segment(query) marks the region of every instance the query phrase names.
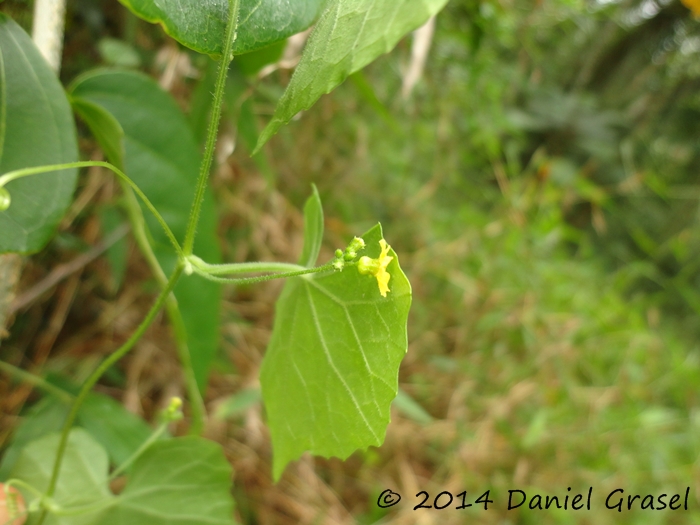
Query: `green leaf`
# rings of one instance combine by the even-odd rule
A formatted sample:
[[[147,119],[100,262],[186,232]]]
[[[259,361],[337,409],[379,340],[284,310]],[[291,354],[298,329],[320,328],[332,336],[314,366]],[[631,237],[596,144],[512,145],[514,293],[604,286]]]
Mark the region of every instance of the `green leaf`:
[[[119,403],[108,396],[92,392],[86,399],[78,414],[77,425],[82,427],[105,448],[114,464],[120,464],[130,457],[152,433],[151,428],[140,418],[130,413]],[[5,479],[14,466],[23,448],[29,443],[61,429],[69,410],[69,406],[54,397],[47,396],[30,409],[15,432],[10,446],[5,452],[0,468],[0,479]]]
[[[71,97],[79,112],[87,106],[98,107],[113,117],[123,131],[125,173],[133,179],[160,212],[176,236],[183,239],[191,203],[195,190],[200,158],[197,144],[187,120],[172,98],[147,76],[134,72],[100,70],[79,77],[71,86]],[[200,389],[204,390],[210,366],[218,347],[219,335],[220,285],[193,276],[180,280],[175,290],[187,333],[193,368]],[[221,257],[216,232],[217,220],[213,197],[209,189],[205,194],[194,252],[208,262],[219,262]],[[161,228],[147,210],[143,211],[154,242],[154,252],[166,273],[170,272],[178,259]],[[101,143],[110,145],[105,154],[115,150],[116,130],[111,130],[108,137],[98,128],[106,119],[93,120],[93,114],[81,113]]]
[[[204,393],[207,385],[210,369],[219,347],[219,341],[221,290],[221,286],[193,275],[182,278],[176,287],[175,293],[182,316],[187,334],[187,343],[191,356],[192,366],[200,392]],[[206,221],[202,212],[198,229],[198,241],[207,227],[213,232],[216,226],[216,220]],[[209,257],[201,255],[204,260],[220,262],[220,254],[217,247],[217,252],[209,251]],[[196,248],[196,253],[205,254],[204,250]],[[196,247],[201,246],[201,242],[194,242]]]
[[[376,279],[371,276],[360,275],[354,266],[342,271],[295,278],[288,281],[277,304],[273,334],[261,368],[261,384],[274,450],[273,476],[278,479],[288,462],[296,459],[306,451],[327,457],[337,456],[344,460],[356,449],[381,445],[390,419],[390,405],[397,393],[399,365],[407,349],[406,323],[411,301],[411,286],[401,270],[396,253],[389,251],[393,259],[387,269],[391,277],[387,298],[380,295]],[[368,246],[362,254],[377,258],[380,252],[381,227],[377,225],[362,236]]]
[[[126,238],[122,238],[107,249],[105,255],[111,271],[111,279],[110,284],[111,290],[114,294],[120,289],[126,275],[128,252],[128,243]],[[125,223],[125,217],[113,206],[108,205],[98,210],[102,233],[107,236]]]
[[[78,416],[78,424],[85,429],[106,449],[113,464],[120,465],[133,455],[141,445],[152,433],[152,429],[139,417],[126,410],[124,406],[110,397],[100,393],[91,393],[80,408]]]
[[[21,453],[22,449],[29,443],[42,437],[51,432],[59,431],[62,427],[70,407],[55,397],[47,396],[32,406],[22,418],[20,423],[15,428],[10,446],[5,450],[0,467],[0,480],[5,480],[9,475]]]
[[[386,1],[364,0],[331,0],[317,23],[289,85],[276,107],[273,117],[261,134],[256,151],[282,126],[299,112],[312,106],[321,95],[329,93],[350,75],[366,66],[379,56],[390,51],[404,35],[420,26],[444,6],[448,0],[402,0]]]
[[[137,50],[130,44],[121,40],[110,38],[102,38],[98,43],[98,49],[102,58],[107,64],[118,67],[131,68],[138,68],[141,64],[141,59]]]
[[[314,267],[320,251],[324,229],[324,219],[321,201],[316,186],[312,185],[312,194],[307,200],[304,207],[304,247],[299,262],[301,266]]]
[[[78,154],[75,124],[62,86],[27,34],[12,20],[0,12],[0,174],[17,169],[78,161]],[[71,169],[27,177],[10,182],[6,186],[13,202],[6,211],[0,211],[0,253],[7,252],[31,253],[41,250],[51,237],[72,199],[77,177],[77,170]]]
[[[137,16],[153,23],[160,23],[168,34],[184,45],[196,51],[215,56],[220,56],[223,50],[225,27],[228,16],[228,2],[221,0],[119,0]],[[234,44],[234,54],[240,54],[263,48],[304,30],[310,26],[318,15],[324,0],[240,0],[239,23],[236,40]]]
[[[258,141],[259,132],[253,97],[250,96],[251,85],[245,78],[241,71],[240,65],[240,59],[236,59],[228,76],[225,94],[225,114],[235,126],[239,144],[246,146],[247,151],[252,152]],[[257,154],[251,158],[269,185],[274,185],[276,177],[275,173],[266,156],[261,154]],[[250,55],[257,55],[257,52]]]
[[[83,507],[94,509],[80,514],[62,515],[50,514],[44,524],[49,525],[96,525],[102,523],[108,505],[114,501],[107,485],[108,458],[106,453],[87,432],[81,429],[74,429],[70,433],[55,492],[52,498],[61,508],[74,507]],[[59,433],[54,433],[32,442],[24,448],[10,476],[21,480],[44,493],[48,486],[60,437]],[[28,501],[34,498],[33,494],[25,492],[24,496]],[[37,521],[35,516],[27,523],[31,525]]]
[[[367,103],[391,128],[394,132],[399,133],[402,128],[383,103],[379,99],[376,94],[373,87],[368,80],[365,74],[361,70],[349,75],[350,79],[357,89],[363,101]]]
[[[238,416],[244,413],[250,408],[260,402],[261,398],[261,393],[259,388],[249,388],[241,391],[226,398],[218,407],[215,412],[214,417],[221,420]]]
[[[204,65],[199,68],[200,72],[200,77],[190,97],[188,119],[193,130],[194,135],[199,145],[203,145],[206,137],[207,129],[212,103],[212,94],[215,89],[215,83],[218,63],[211,59],[205,57]]]
[[[81,429],[74,429],[70,434],[53,501],[60,507],[59,512],[49,512],[45,525],[197,525],[201,524],[232,525],[233,500],[230,495],[232,471],[219,445],[201,438],[192,436],[153,443],[134,463],[125,488],[119,496],[112,495],[108,487],[108,465],[107,454],[89,434]],[[11,475],[42,491],[47,488],[60,435],[53,434],[28,444],[21,455]],[[36,523],[36,512],[30,519],[28,525]],[[25,491],[25,497],[30,499],[34,496]]]
[[[401,389],[400,388],[393,403],[394,406],[407,417],[420,424],[427,425],[433,422],[433,419],[418,402],[415,401],[411,396]]]
[[[126,487],[119,497],[119,504],[112,509],[104,523],[116,525],[194,525],[208,524],[232,525],[233,501],[230,494],[232,471],[219,444],[194,436],[190,436],[155,443],[135,461]]]
[[[75,112],[81,117],[91,130],[107,159],[119,169],[124,170],[124,133],[119,123],[114,116],[101,106],[83,98],[71,97],[71,104]]]
[[[238,56],[232,65],[237,68],[246,76],[253,76],[260,72],[266,66],[275,63],[282,57],[287,44],[286,40],[281,40],[272,45],[253,52]]]

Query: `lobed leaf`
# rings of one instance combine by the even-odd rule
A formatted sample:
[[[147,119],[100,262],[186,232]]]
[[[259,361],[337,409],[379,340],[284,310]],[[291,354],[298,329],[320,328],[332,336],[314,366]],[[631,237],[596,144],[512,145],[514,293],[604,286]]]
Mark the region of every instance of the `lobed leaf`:
[[[156,443],[134,462],[125,490],[119,495],[119,504],[112,509],[105,522],[111,525],[232,525],[233,501],[230,494],[232,471],[220,446],[215,443],[196,436],[189,436]]]
[[[111,70],[100,70],[79,77],[70,88],[71,98],[76,109],[91,128],[105,151],[115,165],[123,164],[126,173],[142,190],[156,207],[177,237],[184,238],[191,203],[195,190],[200,158],[197,144],[186,118],[169,95],[150,78],[140,73]],[[188,336],[188,345],[197,382],[202,391],[206,386],[209,369],[218,347],[219,335],[220,285],[193,276],[179,280],[175,293]],[[207,190],[204,198],[194,252],[208,262],[218,262],[221,256],[216,233],[217,218],[212,192]],[[146,209],[144,213],[153,241],[154,252],[167,274],[174,266],[177,257],[161,228]],[[118,155],[123,150],[123,161]],[[123,144],[117,144],[119,138]]]
[[[401,270],[396,254],[391,250],[392,260],[388,267],[391,277],[388,297],[381,297],[375,277],[360,275],[353,266],[343,271],[295,278],[288,281],[277,304],[273,334],[262,365],[261,384],[274,450],[273,472],[275,479],[279,478],[287,463],[298,458],[306,451],[326,457],[337,456],[344,459],[357,449],[381,445],[390,419],[390,406],[397,393],[399,365],[407,349],[406,323],[411,301],[410,284]],[[368,246],[362,254],[377,258],[380,252],[381,227],[377,225],[362,236]]]
[[[78,514],[59,515],[51,513],[45,521],[45,525],[97,525],[102,523],[108,506],[113,503],[113,497],[107,485],[107,476],[109,463],[107,454],[85,430],[75,428],[70,434],[55,492],[52,498],[61,507],[86,508],[85,512]],[[30,443],[23,449],[10,477],[22,480],[41,492],[45,492],[48,487],[54,460],[61,434],[53,433]],[[25,493],[25,500],[29,501],[35,497],[32,493]],[[36,516],[32,516],[27,525],[31,525],[37,521]]]
[[[152,23],[160,23],[168,34],[184,45],[196,51],[219,57],[223,51],[223,44],[228,13],[228,0],[118,0],[136,15]],[[264,48],[308,28],[316,18],[324,0],[240,0],[239,23],[234,49],[236,55]]]
[[[110,492],[108,484],[108,455],[89,434],[81,429],[74,429],[69,436],[64,459],[53,500],[61,509],[48,513],[47,525],[198,525],[203,523],[215,525],[232,525],[233,500],[230,495],[231,468],[218,444],[194,436],[174,439],[153,443],[132,465],[125,489],[117,497]],[[43,492],[48,485],[60,435],[52,434],[29,444],[23,451],[12,473],[12,477],[19,479]],[[28,525],[32,525],[36,520],[36,512],[30,518]],[[25,492],[25,496],[29,501],[34,495]]]
[[[106,451],[114,464],[121,464],[134,454],[145,440],[149,437],[152,431],[145,421],[127,410],[121,403],[106,395],[92,392],[87,397],[82,405],[78,414],[77,424],[85,429]]]
[[[320,96],[330,92],[352,74],[358,71],[382,54],[389,52],[405,34],[420,26],[444,6],[448,0],[399,0],[387,1],[365,0],[331,0],[317,23],[289,85],[277,105],[273,117],[261,134],[256,151],[282,126],[299,112],[312,106]]]
[[[75,124],[63,89],[55,74],[40,54],[29,36],[9,17],[0,12],[0,174],[23,168],[78,161],[78,153]],[[9,182],[6,187],[13,201],[8,209],[0,212],[0,253],[7,252],[33,253],[42,249],[53,234],[67,208],[71,202],[77,179],[77,170],[71,169],[27,177]]]
[[[77,425],[85,429],[107,452],[113,463],[120,464],[132,455],[150,435],[152,430],[142,419],[127,411],[124,406],[110,397],[93,391],[87,397],[78,414]],[[30,443],[51,433],[61,431],[70,408],[68,404],[52,396],[46,396],[27,411],[14,431],[10,445],[5,451],[0,466],[0,479],[6,479],[13,468],[23,449]]]
[[[46,396],[34,405],[23,415],[18,424],[14,429],[10,445],[5,449],[0,466],[0,480],[7,479],[22,451],[26,445],[44,436],[48,433],[60,431],[69,411],[69,405],[51,396]]]

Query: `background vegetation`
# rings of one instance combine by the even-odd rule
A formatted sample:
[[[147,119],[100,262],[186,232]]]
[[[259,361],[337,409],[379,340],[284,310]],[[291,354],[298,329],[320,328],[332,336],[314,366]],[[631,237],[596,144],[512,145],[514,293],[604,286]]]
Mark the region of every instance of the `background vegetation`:
[[[242,523],[464,523],[540,524],[700,524],[698,512],[610,512],[598,498],[590,512],[504,511],[508,488],[563,496],[567,488],[584,493],[591,485],[599,498],[619,486],[629,493],[677,493],[691,486],[691,508],[699,499],[700,269],[700,185],[700,22],[679,2],[543,0],[451,1],[440,15],[423,78],[407,98],[400,94],[411,51],[409,38],[281,131],[254,159],[248,154],[291,73],[283,67],[259,69],[280,56],[281,48],[235,60],[214,188],[218,201],[221,245],[226,260],[296,260],[301,244],[301,206],[312,182],[318,185],[326,214],[326,256],[379,219],[413,286],[414,300],[409,327],[409,350],[400,374],[401,389],[385,444],[344,461],[306,458],[287,470],[278,486],[271,483],[269,442],[257,388],[259,366],[269,335],[278,283],[225,290],[221,350],[206,401],[213,416],[206,435],[222,443],[235,469],[235,496]],[[59,236],[25,268],[10,337],[2,342],[1,360],[35,371],[64,386],[80,382],[103,354],[127,337],[142,317],[155,286],[128,236],[42,293],[30,294],[122,221],[114,206],[118,193],[107,175],[94,171],[86,174]],[[127,13],[117,2],[73,0],[69,6],[62,76],[65,84],[86,68],[102,63],[143,69],[158,79],[190,113],[193,127],[203,135],[203,104],[210,91],[211,65]],[[183,389],[167,327],[159,323],[98,389],[147,419]],[[3,376],[0,380],[0,446],[8,447],[14,431],[41,414],[40,394]],[[490,488],[497,503],[492,510],[412,510],[414,493],[466,490],[475,497]],[[27,29],[32,21],[29,2],[5,0],[1,7]],[[402,493],[405,501],[387,511],[378,510],[375,499],[385,487]],[[86,158],[100,154],[84,128],[82,150]]]

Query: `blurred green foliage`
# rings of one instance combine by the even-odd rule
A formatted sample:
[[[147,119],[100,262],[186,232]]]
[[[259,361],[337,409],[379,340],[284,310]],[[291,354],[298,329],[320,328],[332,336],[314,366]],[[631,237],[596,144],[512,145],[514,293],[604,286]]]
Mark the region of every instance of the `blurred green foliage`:
[[[431,464],[433,496],[449,481],[474,490],[493,488],[503,501],[510,487],[556,494],[570,486],[581,492],[593,485],[598,498],[619,486],[644,494],[683,490],[697,479],[700,297],[698,206],[700,47],[700,25],[680,3],[543,1],[539,3],[451,1],[439,20],[425,76],[408,101],[400,97],[402,72],[410,58],[410,42],[364,71],[382,110],[366,96],[364,85],[346,83],[272,142],[285,191],[297,192],[299,203],[310,180],[317,184],[329,211],[355,232],[378,217],[406,267],[414,289],[409,355],[402,369],[402,387],[427,410],[444,432],[417,443],[411,452]],[[469,514],[474,523],[700,523],[697,516],[641,513],[611,514],[598,499],[591,514],[512,512],[497,515]],[[450,524],[464,518],[444,517]],[[379,518],[370,511],[367,523]]]

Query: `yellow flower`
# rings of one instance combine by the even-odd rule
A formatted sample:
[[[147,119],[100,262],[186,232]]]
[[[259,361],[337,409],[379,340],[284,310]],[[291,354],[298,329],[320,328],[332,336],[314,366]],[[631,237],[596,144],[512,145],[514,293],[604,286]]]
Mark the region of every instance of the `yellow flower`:
[[[384,297],[386,297],[386,293],[390,291],[388,284],[391,277],[386,268],[393,259],[393,257],[388,255],[390,247],[383,238],[379,242],[381,249],[381,253],[378,259],[372,259],[366,256],[361,257],[358,263],[358,272],[365,275],[372,275],[376,277],[380,293]]]
[[[691,10],[694,16],[696,17],[700,17],[700,0],[681,0],[684,5]]]

